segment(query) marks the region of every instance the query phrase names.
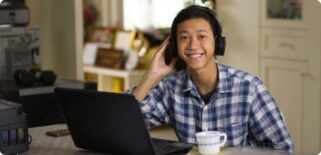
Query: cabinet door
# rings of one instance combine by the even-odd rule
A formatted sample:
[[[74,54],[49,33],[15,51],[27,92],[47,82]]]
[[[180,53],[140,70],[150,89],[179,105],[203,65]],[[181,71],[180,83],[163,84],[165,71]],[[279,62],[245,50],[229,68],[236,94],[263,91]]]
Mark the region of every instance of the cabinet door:
[[[301,152],[302,148],[303,132],[303,116],[304,90],[304,73],[307,67],[307,64],[303,62],[292,61],[271,59],[263,58],[261,61],[261,73],[263,80],[268,88],[275,99],[285,118],[286,124],[291,135],[293,139],[296,151]]]
[[[306,15],[306,1],[308,0],[262,0],[260,1],[261,11],[261,25],[263,26],[272,27],[297,28],[301,28],[305,27]]]

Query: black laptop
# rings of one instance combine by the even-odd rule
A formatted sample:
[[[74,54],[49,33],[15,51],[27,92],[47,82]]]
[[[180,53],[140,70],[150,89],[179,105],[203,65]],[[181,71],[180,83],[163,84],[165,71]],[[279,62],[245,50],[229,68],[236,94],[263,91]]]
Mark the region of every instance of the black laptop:
[[[93,91],[89,90],[62,88],[56,88],[55,93],[61,110],[63,114],[73,140],[77,147],[95,151],[113,154],[139,155],[170,154],[185,154],[190,150],[193,145],[185,143],[159,139],[151,139],[142,115],[139,104],[135,98],[135,97],[129,94]]]

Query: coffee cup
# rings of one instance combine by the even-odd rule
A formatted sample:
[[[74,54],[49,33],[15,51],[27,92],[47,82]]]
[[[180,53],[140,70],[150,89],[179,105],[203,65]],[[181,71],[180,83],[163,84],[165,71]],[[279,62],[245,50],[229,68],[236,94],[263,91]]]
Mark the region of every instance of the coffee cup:
[[[200,132],[196,133],[196,139],[198,144],[199,152],[200,154],[205,155],[210,155],[217,154],[220,152],[220,148],[225,144],[227,139],[227,135],[224,133],[216,131],[202,131],[204,132]]]

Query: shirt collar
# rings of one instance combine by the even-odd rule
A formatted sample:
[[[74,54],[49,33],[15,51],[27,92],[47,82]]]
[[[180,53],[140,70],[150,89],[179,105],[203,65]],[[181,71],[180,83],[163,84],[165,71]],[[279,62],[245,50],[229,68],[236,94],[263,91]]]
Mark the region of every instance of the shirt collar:
[[[220,63],[216,61],[216,64],[218,68],[219,80],[216,89],[217,92],[222,93],[231,92],[232,90],[233,85],[233,81],[231,77],[231,75],[228,71],[229,67]],[[182,84],[183,84],[182,88],[184,93],[190,91],[191,91],[191,93],[195,95],[199,93],[196,92],[198,92],[196,87],[192,81],[191,78],[190,73],[187,68],[183,71],[183,75],[184,79]]]

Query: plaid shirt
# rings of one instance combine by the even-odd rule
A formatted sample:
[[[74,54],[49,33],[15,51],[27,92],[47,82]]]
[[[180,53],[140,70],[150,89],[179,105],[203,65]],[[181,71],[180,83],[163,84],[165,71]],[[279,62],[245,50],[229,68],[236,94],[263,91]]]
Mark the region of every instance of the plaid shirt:
[[[189,72],[186,69],[172,74],[161,80],[159,84],[149,92],[148,96],[142,101],[141,108],[148,127],[152,127],[167,123],[171,124],[175,131],[180,141],[191,143],[196,143],[195,133],[202,131],[213,130],[223,132],[227,134],[227,141],[225,146],[242,147],[266,147],[291,152],[293,152],[293,144],[285,124],[284,118],[275,101],[266,88],[260,79],[247,73],[243,72],[222,64],[216,62],[219,72],[219,82],[208,103],[209,104],[205,104],[191,79]]]

